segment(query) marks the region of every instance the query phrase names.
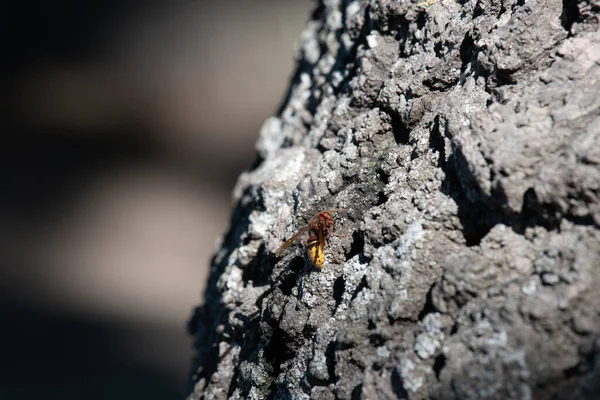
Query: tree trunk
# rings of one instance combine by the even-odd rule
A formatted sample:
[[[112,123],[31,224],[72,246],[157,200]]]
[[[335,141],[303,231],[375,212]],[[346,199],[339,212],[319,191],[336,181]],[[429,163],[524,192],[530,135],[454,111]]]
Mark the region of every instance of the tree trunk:
[[[205,301],[190,321],[197,352],[189,399],[396,399],[491,399],[598,398],[600,391],[600,44],[597,1],[488,0],[364,1],[323,0],[316,8],[300,40],[297,71],[279,114],[265,122],[257,144],[258,158],[254,165],[241,175],[234,191],[236,204],[229,231],[213,259]],[[327,231],[326,264],[319,270],[306,255],[306,237],[276,257],[276,249],[317,212],[329,209],[345,209],[334,214],[337,236]]]

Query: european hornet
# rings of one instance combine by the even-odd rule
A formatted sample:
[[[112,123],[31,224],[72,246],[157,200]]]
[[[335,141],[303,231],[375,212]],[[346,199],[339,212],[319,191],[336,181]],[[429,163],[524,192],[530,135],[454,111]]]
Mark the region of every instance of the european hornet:
[[[302,236],[306,232],[310,233],[305,245],[309,258],[314,265],[319,268],[323,267],[325,260],[325,255],[324,250],[327,245],[327,238],[335,229],[335,223],[331,214],[346,210],[340,209],[332,209],[319,212],[304,226],[300,229],[276,251],[277,257],[281,256],[287,247],[288,247]]]

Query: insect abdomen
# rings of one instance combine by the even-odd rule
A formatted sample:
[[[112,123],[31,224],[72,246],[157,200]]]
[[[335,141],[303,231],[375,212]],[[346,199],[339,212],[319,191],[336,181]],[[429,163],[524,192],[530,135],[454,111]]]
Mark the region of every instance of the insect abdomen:
[[[312,263],[319,268],[323,267],[325,259],[324,248],[319,241],[317,237],[312,237],[307,240],[306,246],[308,255]]]

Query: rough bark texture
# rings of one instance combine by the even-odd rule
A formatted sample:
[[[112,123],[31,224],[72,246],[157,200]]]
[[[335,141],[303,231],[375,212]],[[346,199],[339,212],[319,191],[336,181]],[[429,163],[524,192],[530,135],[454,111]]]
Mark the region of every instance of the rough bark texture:
[[[257,146],[258,161],[240,177],[234,192],[236,204],[228,234],[214,257],[204,306],[198,309],[190,323],[197,350],[190,398],[365,399],[483,399],[598,398],[600,391],[600,45],[598,0],[503,0],[356,1],[324,0],[315,10],[301,38],[297,72],[279,114],[264,123]],[[273,252],[317,211],[337,207],[349,210],[336,216],[339,236],[331,238],[326,267],[319,271],[307,261],[301,245],[291,247],[280,260]]]

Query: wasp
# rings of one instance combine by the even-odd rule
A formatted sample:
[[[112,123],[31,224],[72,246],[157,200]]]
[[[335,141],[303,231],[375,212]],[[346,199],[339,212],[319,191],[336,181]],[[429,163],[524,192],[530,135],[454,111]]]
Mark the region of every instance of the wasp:
[[[327,245],[327,237],[332,234],[335,228],[335,221],[331,214],[346,210],[340,209],[332,209],[319,212],[304,226],[299,229],[296,233],[279,248],[276,253],[278,257],[282,255],[285,249],[301,237],[304,233],[308,232],[309,236],[305,244],[309,258],[314,265],[319,268],[323,267],[325,260],[325,255],[324,250]]]

